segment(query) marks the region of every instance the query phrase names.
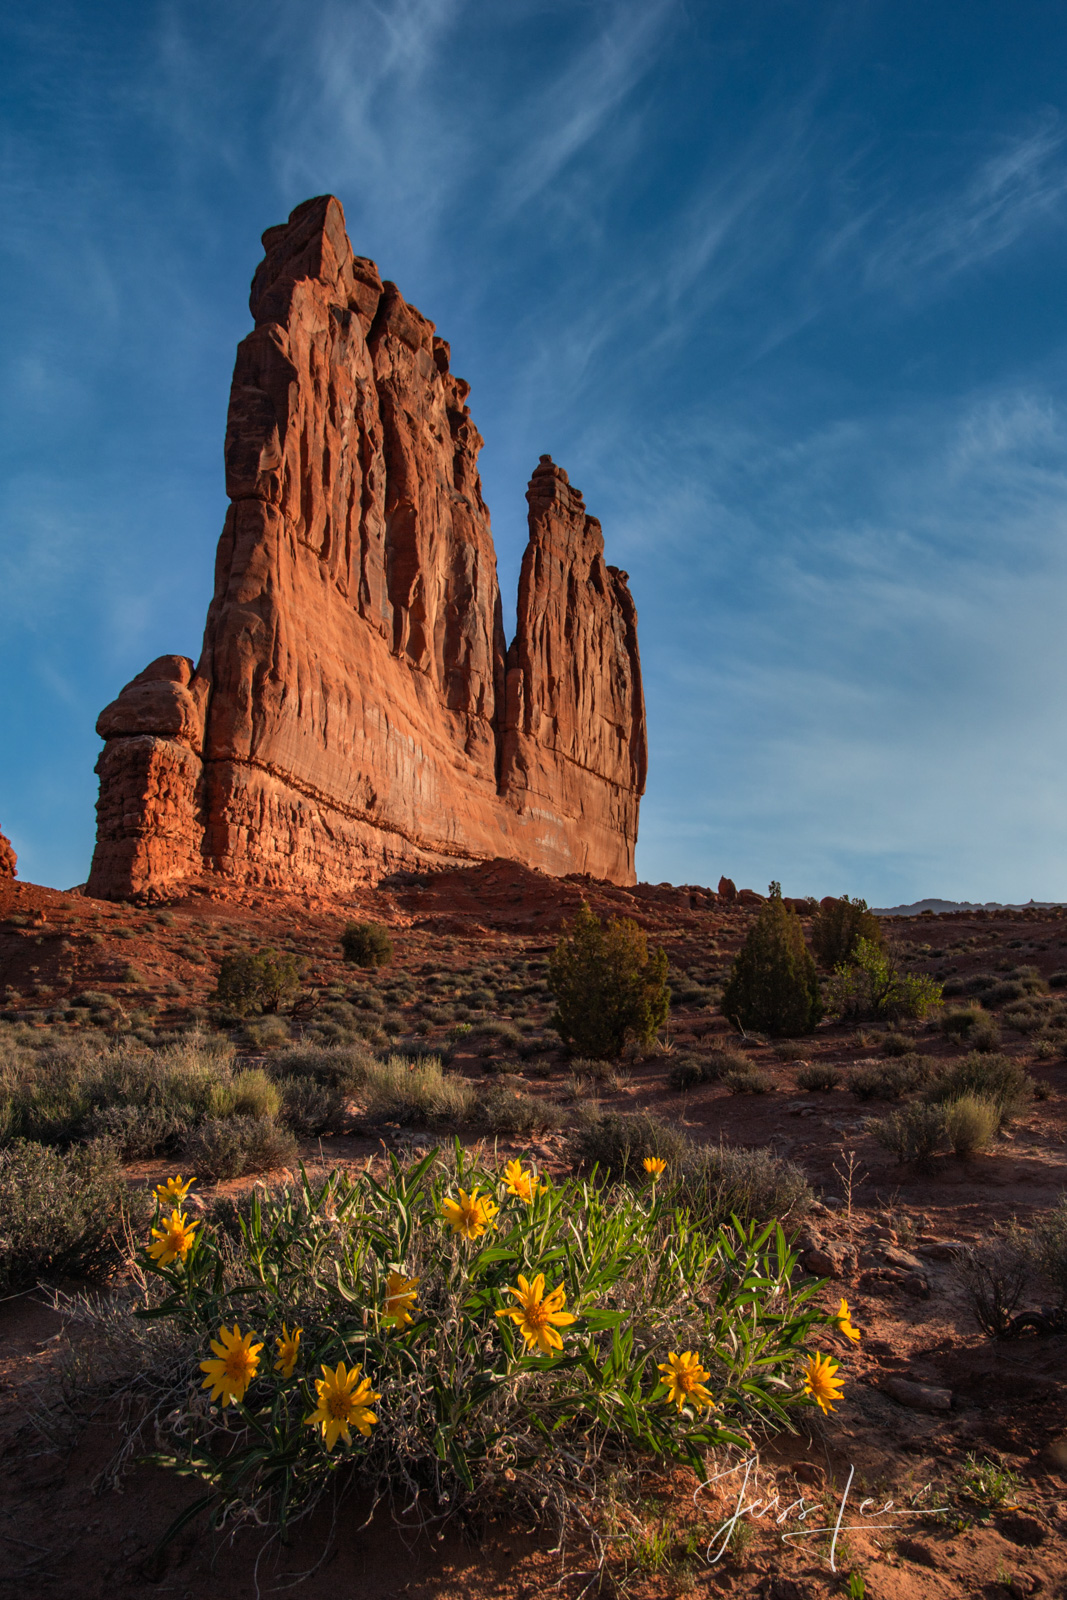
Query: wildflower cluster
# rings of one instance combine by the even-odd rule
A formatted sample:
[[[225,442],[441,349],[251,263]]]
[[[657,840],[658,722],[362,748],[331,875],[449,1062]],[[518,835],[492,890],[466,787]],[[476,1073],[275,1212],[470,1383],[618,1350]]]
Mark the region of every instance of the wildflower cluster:
[[[338,1173],[266,1196],[257,1191],[228,1234],[208,1221],[191,1225],[181,1209],[193,1180],[176,1177],[156,1190],[157,1214],[142,1261],[158,1285],[140,1315],[176,1319],[184,1332],[190,1367],[172,1416],[175,1454],[159,1458],[205,1478],[219,1515],[246,1508],[284,1521],[310,1505],[342,1457],[380,1494],[388,1488],[444,1505],[520,1483],[559,1484],[591,1463],[641,1454],[686,1460],[699,1469],[709,1447],[750,1444],[752,1428],[788,1425],[790,1409],[807,1404],[831,1411],[842,1390],[838,1363],[810,1346],[820,1325],[856,1342],[846,1301],[830,1316],[815,1303],[819,1284],[794,1282],[796,1259],[779,1224],[700,1229],[663,1185],[664,1162],[649,1159],[645,1186],[605,1189],[574,1180],[553,1184],[517,1160],[500,1170],[469,1163],[458,1143],[451,1159],[435,1152],[407,1168],[393,1157],[386,1181]]]

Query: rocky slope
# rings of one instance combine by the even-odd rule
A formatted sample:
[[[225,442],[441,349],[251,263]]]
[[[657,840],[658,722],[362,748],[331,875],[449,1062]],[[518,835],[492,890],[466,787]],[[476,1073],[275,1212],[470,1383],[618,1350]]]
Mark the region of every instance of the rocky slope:
[[[575,871],[630,883],[647,751],[635,612],[625,573],[604,563],[602,532],[563,472],[543,456],[530,484],[530,542],[522,566],[517,637],[506,648],[490,524],[476,464],[482,442],[466,404],[468,385],[450,372],[450,349],[427,320],[350,247],[340,202],[329,196],[307,201],[267,234],[249,300],[256,327],[238,348],[226,435],[227,513],[200,662],[164,655],[139,674],[102,713],[98,837],[88,892],[110,899],[163,891],[204,872],[230,881],[338,890],[391,869],[504,857],[559,875]]]

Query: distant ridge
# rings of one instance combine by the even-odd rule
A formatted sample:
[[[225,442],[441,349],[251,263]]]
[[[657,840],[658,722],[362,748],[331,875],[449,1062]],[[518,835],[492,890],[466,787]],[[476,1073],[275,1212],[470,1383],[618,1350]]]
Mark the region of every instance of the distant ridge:
[[[1041,909],[1061,906],[1062,902],[1038,902],[1032,899],[1024,903],[985,902],[981,903],[957,902],[940,899],[925,899],[906,905],[900,905],[889,908],[871,908],[874,914],[880,916],[914,916],[928,910],[935,913],[986,910],[1019,910],[1031,907]]]

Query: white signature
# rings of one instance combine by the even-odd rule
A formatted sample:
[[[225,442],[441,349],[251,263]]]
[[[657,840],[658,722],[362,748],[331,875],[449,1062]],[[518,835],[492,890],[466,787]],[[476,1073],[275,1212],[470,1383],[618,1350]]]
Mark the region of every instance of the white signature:
[[[832,1535],[829,1553],[829,1569],[836,1573],[836,1549],[840,1533],[893,1528],[894,1523],[869,1520],[844,1525],[844,1517],[856,1469],[851,1465],[834,1524],[825,1526],[808,1525],[807,1519],[814,1513],[825,1515],[822,1505],[817,1502],[809,1503],[804,1495],[783,1508],[780,1495],[776,1493],[770,1498],[747,1498],[753,1473],[758,1474],[759,1457],[755,1454],[706,1480],[694,1491],[693,1502],[703,1490],[734,1474],[744,1471],[735,1509],[730,1517],[718,1527],[707,1547],[706,1555],[709,1565],[714,1565],[724,1557],[737,1524],[744,1518],[759,1521],[774,1514],[774,1524],[779,1527],[791,1520],[804,1525],[782,1533],[782,1539],[799,1539],[827,1534]],[[884,1516],[901,1517],[944,1514],[949,1507],[897,1508],[893,1499],[879,1505],[875,1499],[867,1497],[860,1502],[854,1514],[866,1519]],[[929,1485],[920,1493],[928,1492]]]

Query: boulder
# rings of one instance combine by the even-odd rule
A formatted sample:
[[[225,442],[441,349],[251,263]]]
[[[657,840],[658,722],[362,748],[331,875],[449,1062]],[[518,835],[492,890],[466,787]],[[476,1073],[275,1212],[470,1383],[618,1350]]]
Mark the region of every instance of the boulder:
[[[636,614],[625,573],[605,562],[602,530],[561,468],[543,456],[528,487],[529,542],[522,565],[516,637],[506,645],[494,547],[477,465],[482,442],[467,406],[468,384],[451,372],[450,346],[369,260],[354,255],[338,200],[325,195],[295,208],[286,224],[267,230],[249,301],[256,327],[238,348],[225,438],[227,512],[200,660],[162,655],[125,687],[100,716],[98,840],[87,892],[108,899],[163,892],[194,876],[337,893],[391,871],[507,858],[558,876],[574,872],[630,885],[647,758]]]
[[[17,878],[17,858],[15,850],[8,839],[0,831],[0,878]]]

